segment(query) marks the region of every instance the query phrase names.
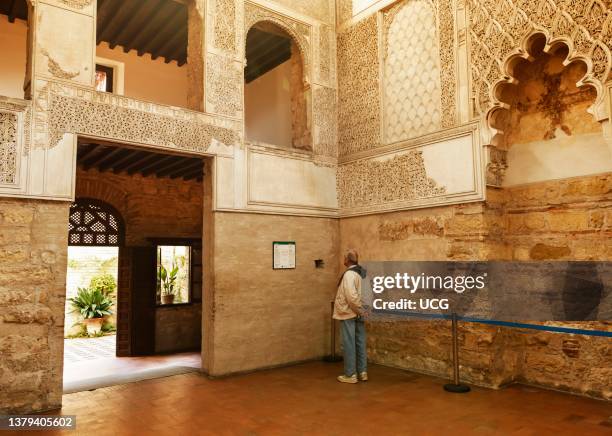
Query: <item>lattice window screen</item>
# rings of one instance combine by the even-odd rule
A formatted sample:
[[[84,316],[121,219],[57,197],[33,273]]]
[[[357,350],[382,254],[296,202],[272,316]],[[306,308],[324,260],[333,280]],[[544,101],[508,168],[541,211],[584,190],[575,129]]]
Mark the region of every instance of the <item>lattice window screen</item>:
[[[106,246],[116,246],[121,245],[123,238],[123,233],[122,222],[117,212],[110,206],[104,203],[88,199],[80,199],[70,207],[69,226],[69,245]]]

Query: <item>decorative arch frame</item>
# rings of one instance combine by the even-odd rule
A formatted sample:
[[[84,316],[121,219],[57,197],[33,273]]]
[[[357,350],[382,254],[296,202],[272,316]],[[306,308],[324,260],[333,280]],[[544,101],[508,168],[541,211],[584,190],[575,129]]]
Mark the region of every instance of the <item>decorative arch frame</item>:
[[[246,52],[246,42],[248,32],[257,24],[263,22],[267,22],[277,26],[284,31],[295,41],[303,61],[304,71],[304,83],[308,88],[311,84],[312,50],[310,42],[311,40],[311,26],[280,15],[270,10],[249,3],[245,3],[244,36],[242,46],[244,55]],[[245,58],[245,66],[246,64],[246,56]]]

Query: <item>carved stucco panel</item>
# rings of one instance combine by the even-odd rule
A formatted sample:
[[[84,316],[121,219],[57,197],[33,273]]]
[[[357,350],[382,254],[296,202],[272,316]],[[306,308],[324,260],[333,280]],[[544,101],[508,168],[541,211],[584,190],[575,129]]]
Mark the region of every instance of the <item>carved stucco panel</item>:
[[[215,54],[209,52],[207,56],[206,81],[206,98],[208,111],[233,117],[239,117],[242,111],[242,97],[241,90],[243,79],[243,73],[238,62],[231,57],[222,56]]]
[[[337,183],[337,189],[339,197],[339,205],[341,209],[376,206],[390,203],[422,199],[444,194],[447,189],[442,186],[438,186],[435,181],[427,176],[422,151],[418,150],[413,150],[386,160],[364,159],[338,166]]]
[[[215,0],[214,27],[213,31],[214,37],[214,47],[231,52],[236,51],[236,4],[235,0]]]
[[[16,113],[7,111],[0,109],[0,184],[14,184],[16,180],[17,174],[18,144],[18,116]]]
[[[337,147],[337,97],[335,89],[321,86],[315,86],[313,94],[313,113],[315,129],[314,142],[314,156],[336,157],[338,152]]]
[[[65,133],[82,134],[122,141],[183,149],[192,151],[205,152],[215,140],[229,147],[234,145],[238,139],[238,133],[230,128],[221,126],[209,121],[204,114],[150,103],[146,103],[119,96],[51,83],[47,83],[38,92],[36,102],[35,130],[37,146],[44,148],[56,146]]]
[[[570,59],[581,58],[587,60],[588,72],[582,82],[591,84],[597,88],[599,100],[603,98],[603,83],[610,79],[612,39],[612,15],[609,3],[597,0],[578,1],[574,0],[466,0],[469,13],[469,22],[473,115],[475,117],[486,114],[492,108],[500,105],[493,92],[493,87],[499,82],[507,79],[504,67],[509,57],[516,54],[525,55],[523,44],[526,37],[536,32],[543,32],[549,41],[560,39],[570,46]]]
[[[339,87],[339,152],[340,156],[374,148],[381,144],[380,129],[379,54],[377,38],[378,31],[376,14],[358,22],[338,35],[338,76],[343,79]]]

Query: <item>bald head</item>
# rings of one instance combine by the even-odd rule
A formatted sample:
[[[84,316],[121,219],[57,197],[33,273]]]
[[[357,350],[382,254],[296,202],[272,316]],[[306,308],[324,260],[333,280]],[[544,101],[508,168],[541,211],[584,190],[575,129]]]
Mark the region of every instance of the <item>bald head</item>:
[[[347,249],[344,255],[344,265],[348,267],[349,266],[358,264],[358,254],[356,250],[354,249]]]

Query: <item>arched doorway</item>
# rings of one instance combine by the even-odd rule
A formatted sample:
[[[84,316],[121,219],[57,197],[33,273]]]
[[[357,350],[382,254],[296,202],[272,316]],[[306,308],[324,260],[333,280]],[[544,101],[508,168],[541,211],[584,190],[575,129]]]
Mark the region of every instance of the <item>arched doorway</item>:
[[[79,198],[70,207],[68,226],[68,265],[66,279],[66,301],[64,331],[64,362],[67,381],[79,377],[80,365],[85,362],[114,357],[120,354],[116,335],[120,321],[119,314],[118,282],[119,252],[124,240],[125,231],[122,217],[116,209],[109,204],[95,199]]]

